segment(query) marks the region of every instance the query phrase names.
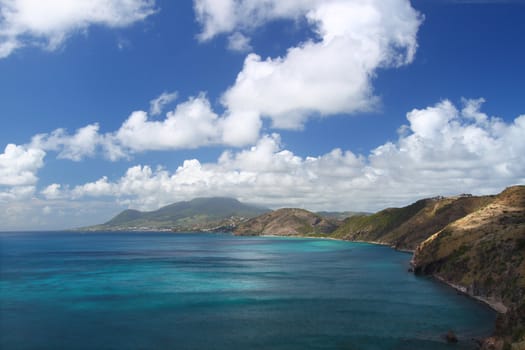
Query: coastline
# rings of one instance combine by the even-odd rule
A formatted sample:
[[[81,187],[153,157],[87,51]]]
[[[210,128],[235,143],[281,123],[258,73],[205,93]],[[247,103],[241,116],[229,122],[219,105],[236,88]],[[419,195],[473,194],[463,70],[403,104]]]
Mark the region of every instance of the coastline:
[[[501,301],[491,300],[488,298],[477,296],[469,292],[466,287],[459,285],[453,283],[446,280],[438,275],[433,274],[432,277],[438,281],[447,285],[464,295],[485,304],[495,311],[501,314],[507,313],[508,309]]]
[[[463,286],[455,284],[446,280],[438,275],[432,273],[431,277],[436,280],[454,289],[458,292],[466,296],[484,304],[500,314],[504,314],[508,311],[508,307],[504,305],[501,301],[493,300],[480,296],[475,295],[469,292],[467,288]],[[330,240],[346,242],[366,243],[376,245],[387,246],[397,251],[409,254],[414,254],[415,250],[397,248],[388,243],[377,241],[354,240],[350,240],[339,238],[319,236],[291,235],[279,235],[266,234],[262,235],[236,235],[243,237],[256,237],[279,238],[298,238]],[[161,231],[157,230],[153,231],[145,230],[140,231],[136,230],[131,232],[169,232],[178,233],[171,231]],[[90,231],[80,231],[81,233],[92,232]],[[197,234],[206,232],[193,232]],[[108,231],[111,232],[120,232],[118,231]],[[232,234],[232,232],[223,232]],[[78,230],[71,232],[79,232]],[[184,232],[188,234],[192,232]]]
[[[467,288],[463,286],[455,284],[446,280],[438,275],[432,273],[431,277],[437,281],[450,287],[462,294],[486,305],[499,314],[505,314],[509,309],[501,301],[493,300],[480,296],[475,295],[469,292]],[[397,251],[409,254],[414,254],[415,250],[396,248],[389,244],[384,242],[375,241],[353,240],[347,240],[338,238],[328,237],[307,236],[297,235],[281,236],[283,235],[257,235],[256,237],[273,237],[300,238],[321,239],[341,241],[351,242],[372,244],[376,245],[387,246]]]

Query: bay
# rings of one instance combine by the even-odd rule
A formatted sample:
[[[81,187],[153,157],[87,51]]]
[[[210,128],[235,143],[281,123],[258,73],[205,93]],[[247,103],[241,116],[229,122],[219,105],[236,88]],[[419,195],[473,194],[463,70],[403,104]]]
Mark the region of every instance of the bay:
[[[452,329],[461,340],[454,349],[476,349],[474,339],[490,335],[496,315],[488,307],[457,293],[450,288],[427,277],[419,277],[407,272],[410,255],[377,245],[320,239],[265,237],[240,237],[224,234],[120,233],[17,232],[0,234],[0,349],[364,349],[451,349],[442,336]]]

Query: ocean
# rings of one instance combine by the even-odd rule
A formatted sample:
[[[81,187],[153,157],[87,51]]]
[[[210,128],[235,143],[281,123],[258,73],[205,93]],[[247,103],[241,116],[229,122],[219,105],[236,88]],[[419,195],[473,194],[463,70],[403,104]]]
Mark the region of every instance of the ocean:
[[[496,314],[489,308],[428,277],[419,277],[407,272],[411,255],[377,245],[318,239],[265,237],[238,237],[226,234],[112,233],[33,232],[29,233],[0,233],[0,349],[191,349],[344,349],[364,350],[381,349],[476,349],[473,339],[490,335]],[[450,330],[457,334],[460,343],[452,346],[444,341],[444,335]]]

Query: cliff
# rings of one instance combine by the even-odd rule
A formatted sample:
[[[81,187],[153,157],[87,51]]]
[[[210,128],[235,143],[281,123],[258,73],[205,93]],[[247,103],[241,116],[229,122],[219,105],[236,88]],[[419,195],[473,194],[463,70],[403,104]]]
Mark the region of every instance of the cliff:
[[[266,234],[292,236],[320,235],[340,239],[386,244],[398,249],[415,251],[412,262],[416,273],[431,275],[490,305],[500,313],[497,320],[494,337],[486,341],[484,349],[525,349],[525,186],[513,186],[494,196],[473,196],[465,194],[451,197],[438,197],[420,200],[403,208],[389,208],[372,215],[359,215],[346,218],[342,223],[325,219],[317,215],[301,209],[282,209],[251,219],[237,227],[234,232],[239,235],[259,235]]]
[[[477,210],[447,225],[421,243],[414,254],[413,261],[415,273],[431,274],[472,296],[485,301],[501,312],[497,320],[495,334],[500,340],[498,344],[502,347],[504,342],[525,348],[525,186],[516,186],[507,189],[492,199],[489,203]]]

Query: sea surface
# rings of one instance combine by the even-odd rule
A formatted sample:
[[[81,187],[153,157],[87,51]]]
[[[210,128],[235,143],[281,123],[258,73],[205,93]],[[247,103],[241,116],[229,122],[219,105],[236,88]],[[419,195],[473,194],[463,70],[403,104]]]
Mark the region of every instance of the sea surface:
[[[317,239],[262,237],[237,237],[226,234],[119,233],[94,233],[35,232],[31,233],[0,233],[0,349],[322,349],[476,349],[473,339],[489,335],[496,314],[484,305],[458,294],[452,289],[429,278],[415,276],[407,271],[411,255],[376,245]],[[452,329],[461,341],[455,345],[446,344],[443,335]]]

